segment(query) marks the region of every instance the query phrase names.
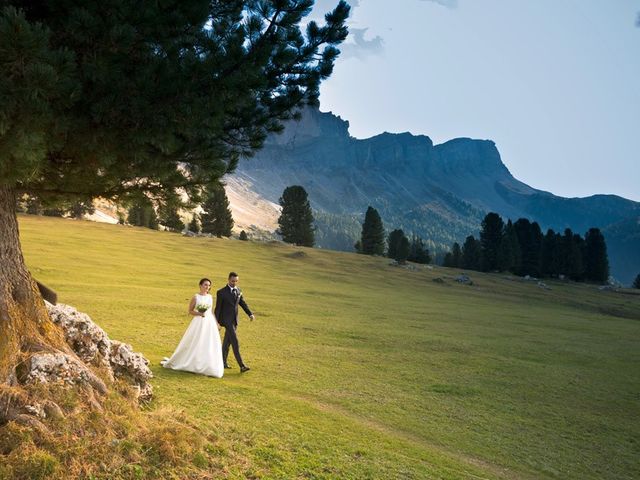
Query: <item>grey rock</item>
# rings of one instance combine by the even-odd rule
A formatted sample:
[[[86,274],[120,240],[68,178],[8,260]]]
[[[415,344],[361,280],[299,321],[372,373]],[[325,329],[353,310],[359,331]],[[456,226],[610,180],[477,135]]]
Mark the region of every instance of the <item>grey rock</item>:
[[[611,285],[602,285],[598,287],[599,292],[600,291],[615,291],[617,290],[615,286]]]
[[[111,342],[105,332],[93,322],[89,316],[81,312],[70,306],[62,304],[48,306],[49,314],[53,322],[60,326],[63,330],[67,343],[80,358],[83,362],[97,366],[109,367],[109,359],[111,346]]]
[[[151,400],[153,394],[153,390],[149,380],[154,376],[148,366],[149,362],[142,354],[135,352],[130,345],[114,340],[112,340],[110,362],[116,377],[128,379],[132,382],[135,388],[138,392],[138,400],[145,402]]]
[[[51,383],[60,383],[70,385],[85,383],[95,386],[102,393],[106,393],[106,387],[81,361],[68,354],[59,352],[57,353],[37,353],[32,356],[27,363],[28,368],[23,380],[24,384]]]
[[[473,285],[473,281],[472,280],[468,275],[465,274],[461,274],[457,276],[456,275],[455,280],[456,282],[468,285]]]
[[[112,379],[119,378],[131,384],[137,392],[138,401],[148,402],[153,396],[153,388],[149,382],[153,375],[148,366],[149,362],[142,354],[135,352],[131,346],[109,338],[107,334],[85,314],[68,305],[61,304],[53,305],[46,303],[51,320],[62,328],[67,343],[82,362],[75,359],[69,355],[63,353],[49,354],[37,354],[32,357],[27,381],[34,383],[60,382],[70,384],[85,381],[101,393],[107,393],[106,385],[81,362],[99,367]]]

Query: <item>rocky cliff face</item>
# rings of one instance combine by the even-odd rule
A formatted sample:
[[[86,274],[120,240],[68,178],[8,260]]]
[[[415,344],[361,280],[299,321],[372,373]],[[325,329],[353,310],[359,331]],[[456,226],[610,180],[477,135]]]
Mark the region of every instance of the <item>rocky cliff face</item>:
[[[367,139],[355,139],[348,134],[349,123],[334,115],[308,107],[302,114],[300,121],[290,121],[282,134],[271,136],[256,157],[242,161],[234,177],[266,201],[276,203],[285,187],[294,184],[301,185],[307,190],[318,221],[318,244],[323,247],[350,250],[359,233],[362,214],[370,204],[378,209],[388,228],[401,228],[428,239],[431,249],[448,247],[454,241],[462,241],[466,235],[476,233],[482,217],[489,211],[496,211],[506,218],[526,217],[538,221],[543,228],[563,229],[567,226],[583,234],[591,225],[603,228],[610,224],[640,215],[640,204],[619,197],[599,195],[586,198],[564,198],[534,189],[514,178],[502,161],[498,150],[493,141],[458,138],[436,146],[429,137],[421,135],[384,133]]]

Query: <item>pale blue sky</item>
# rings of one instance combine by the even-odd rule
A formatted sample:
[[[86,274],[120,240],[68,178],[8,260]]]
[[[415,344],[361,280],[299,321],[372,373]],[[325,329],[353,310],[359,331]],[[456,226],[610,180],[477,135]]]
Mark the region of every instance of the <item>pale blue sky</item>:
[[[426,134],[437,144],[458,136],[494,140],[512,174],[529,185],[564,196],[585,196],[597,193],[612,193],[640,201],[640,29],[635,25],[640,9],[640,0],[397,0],[358,0],[354,7],[349,24],[352,32],[332,75],[321,87],[321,111],[331,111],[350,121],[350,134],[361,139],[386,131]],[[326,12],[337,4],[337,0],[317,0],[315,12]]]

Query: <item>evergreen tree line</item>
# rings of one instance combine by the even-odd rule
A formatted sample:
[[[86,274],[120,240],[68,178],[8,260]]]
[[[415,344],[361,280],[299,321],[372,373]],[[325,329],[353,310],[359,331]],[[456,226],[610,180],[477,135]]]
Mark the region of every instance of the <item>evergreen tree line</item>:
[[[179,232],[185,229],[197,233],[205,233],[214,235],[218,237],[227,237],[231,236],[234,223],[225,190],[222,184],[218,183],[208,187],[205,193],[204,201],[201,206],[203,212],[199,215],[194,212],[189,223],[185,225],[178,211],[182,205],[176,200],[154,205],[149,198],[142,196],[130,202],[127,212],[126,223],[136,226],[141,226],[153,229],[158,229],[160,225],[171,231]],[[123,217],[120,223],[124,223]]]
[[[514,223],[510,220],[505,224],[502,218],[496,213],[490,212],[482,221],[479,240],[472,235],[468,236],[462,246],[456,242],[445,256],[443,266],[488,272],[503,272],[507,271],[519,276],[548,277],[566,277],[576,281],[606,282],[609,275],[609,265],[606,244],[604,237],[598,228],[590,228],[583,237],[568,228],[562,234],[550,229],[544,235],[538,223],[521,217]]]
[[[55,202],[50,201],[46,204],[41,201],[38,197],[29,195],[24,195],[17,198],[16,203],[16,212],[25,213],[35,215],[40,215],[56,217],[70,217],[80,219],[86,214],[91,215],[95,210],[91,202],[67,200]]]
[[[412,236],[411,240],[407,237],[402,229],[395,229],[386,237],[386,256],[402,263],[409,261],[417,263],[427,264],[432,260],[428,249],[423,239],[415,235]],[[359,253],[369,255],[385,255],[385,229],[381,218],[377,210],[373,207],[369,206],[365,214],[365,218],[362,227],[361,238],[354,245],[355,250]]]

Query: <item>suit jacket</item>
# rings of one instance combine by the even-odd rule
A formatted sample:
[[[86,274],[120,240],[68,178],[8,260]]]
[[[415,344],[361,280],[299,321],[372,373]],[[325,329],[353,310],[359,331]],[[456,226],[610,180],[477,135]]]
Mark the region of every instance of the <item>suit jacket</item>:
[[[228,285],[224,285],[226,286],[217,291],[216,298],[216,303],[214,311],[218,323],[223,326],[237,326],[238,322],[238,306],[242,307],[242,308],[249,317],[252,313],[245,301],[239,288],[236,287],[239,293],[236,299]]]

